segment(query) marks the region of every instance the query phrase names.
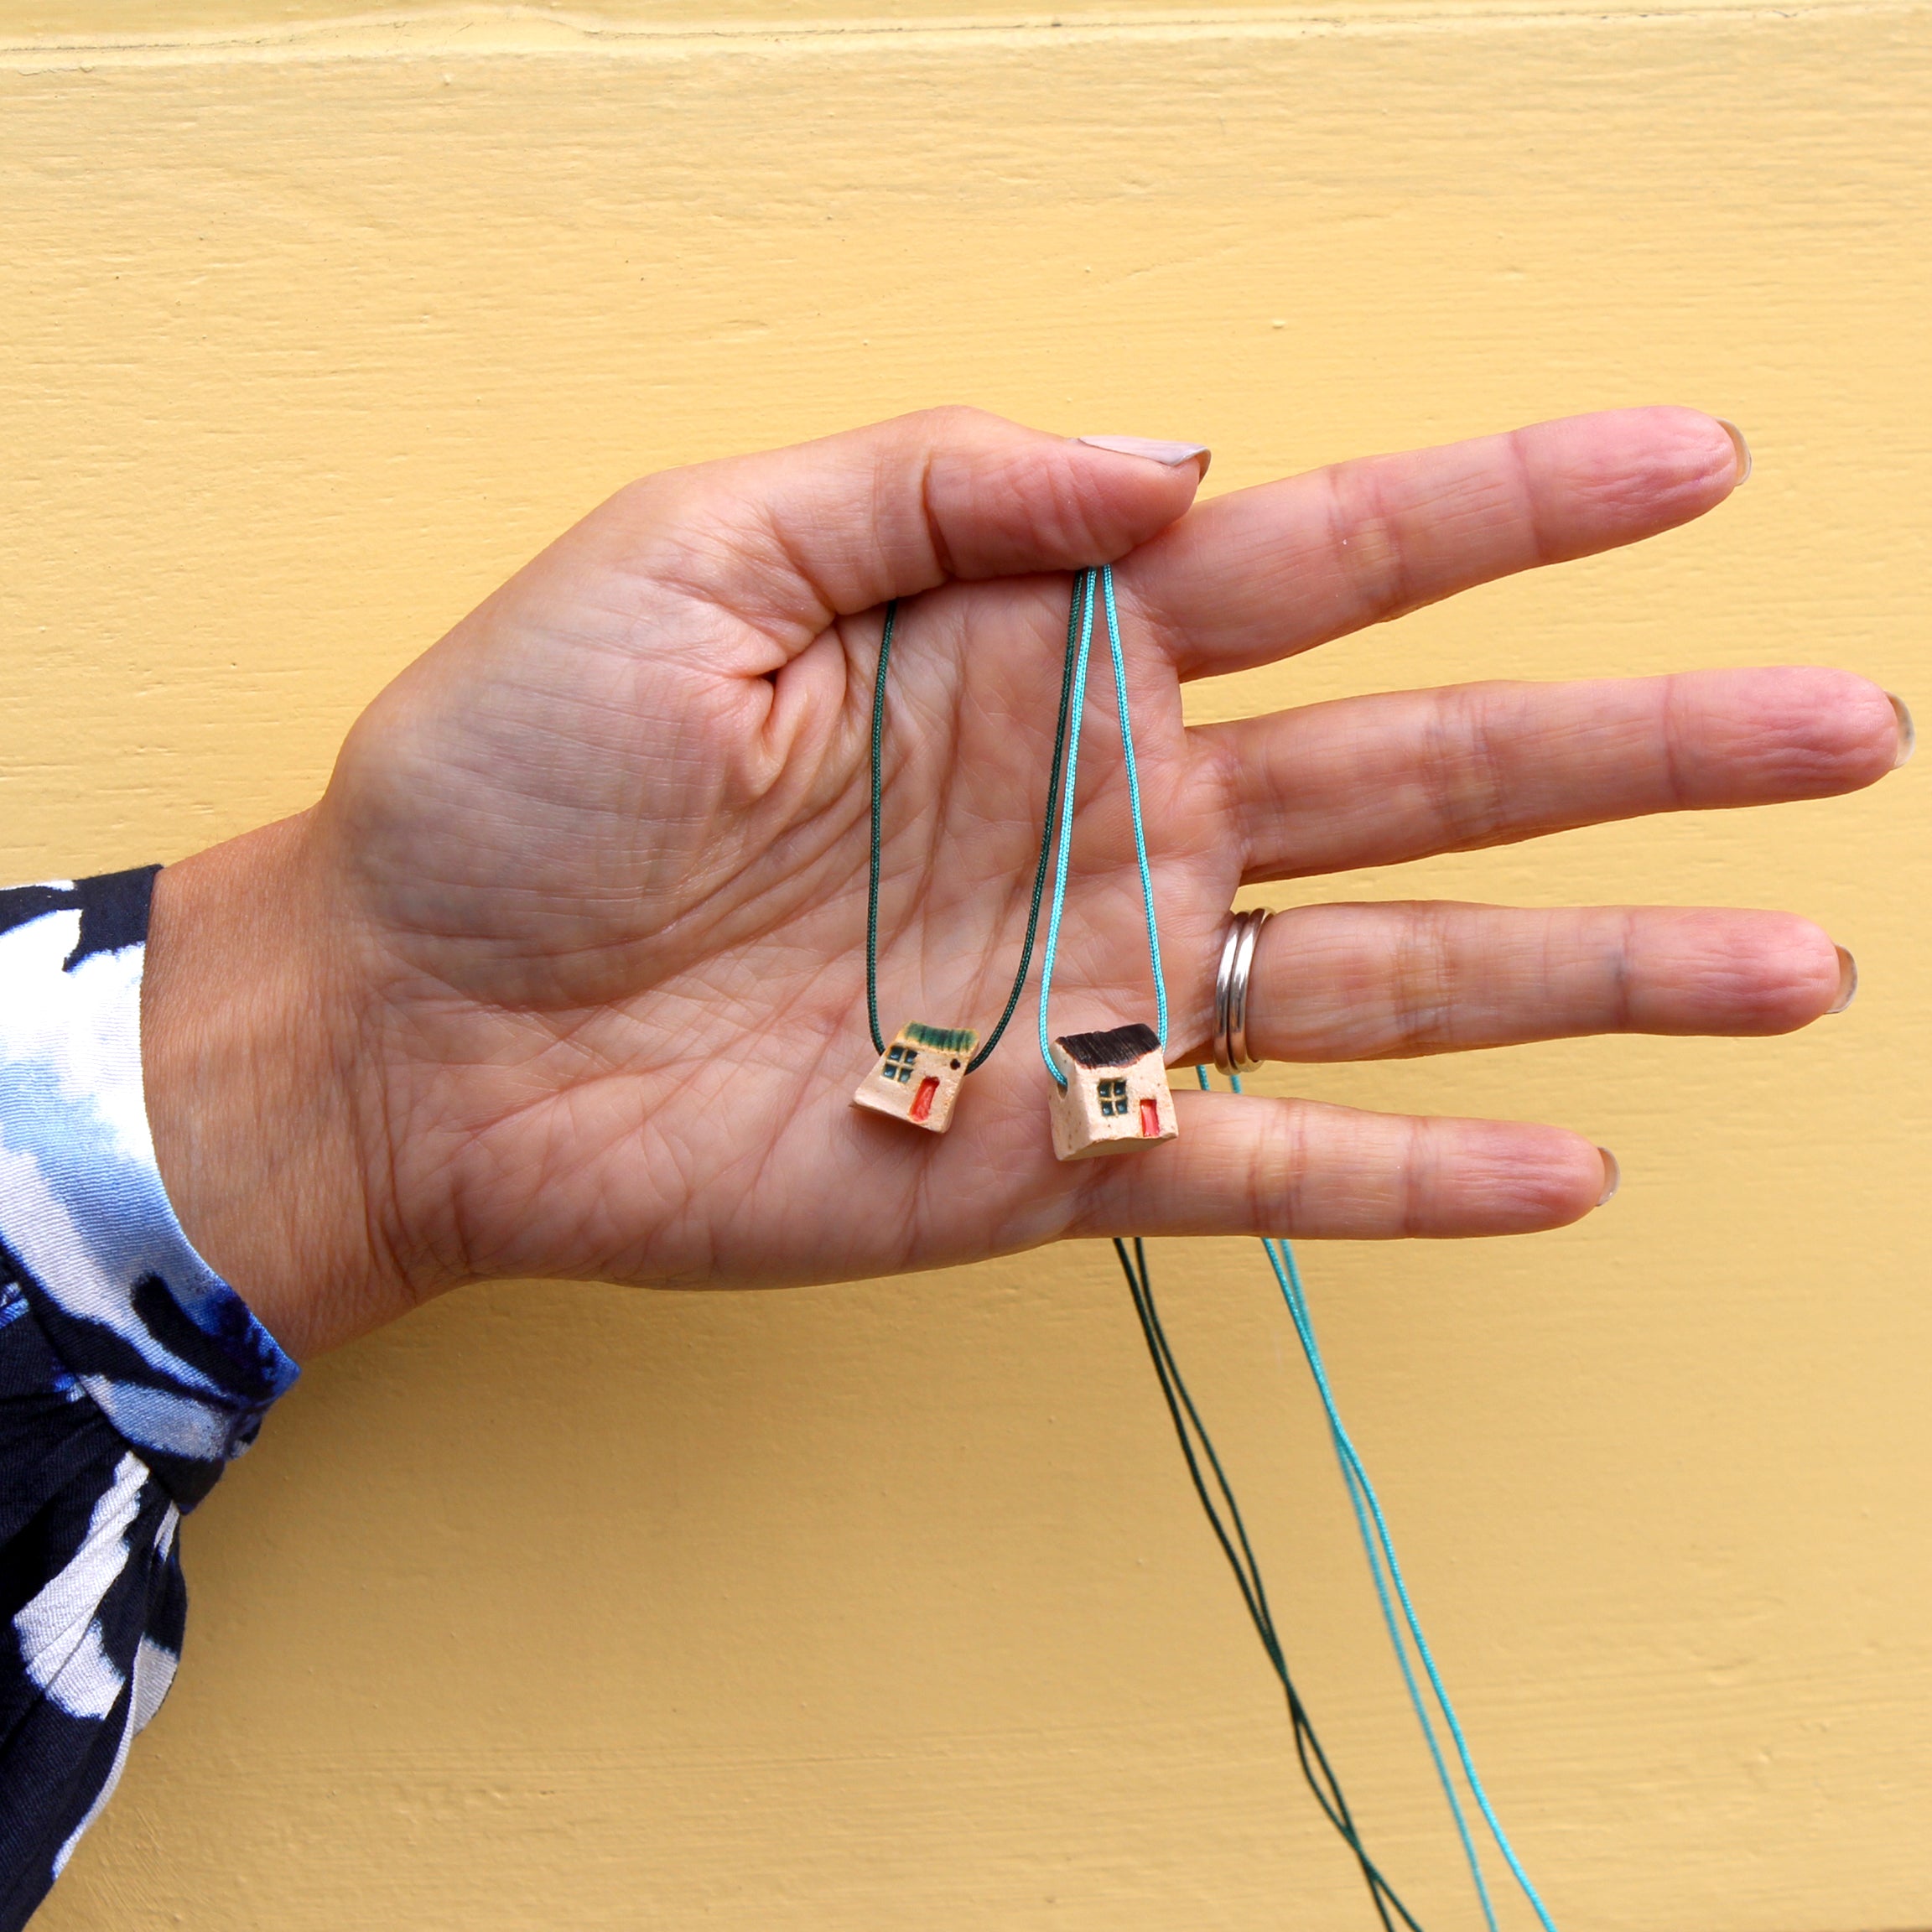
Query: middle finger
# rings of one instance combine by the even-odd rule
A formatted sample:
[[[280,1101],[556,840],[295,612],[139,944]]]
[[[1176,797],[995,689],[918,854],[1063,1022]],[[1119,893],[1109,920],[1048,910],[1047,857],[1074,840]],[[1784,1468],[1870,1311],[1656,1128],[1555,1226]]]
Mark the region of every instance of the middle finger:
[[[1558,830],[1663,812],[1747,806],[1838,794],[1868,786],[1903,761],[1911,742],[1904,714],[1880,687],[1852,673],[1820,668],[1697,672],[1655,678],[1545,685],[1506,682],[1358,697],[1193,730],[1189,735],[1202,776],[1223,793],[1247,882],[1376,865],[1515,841]]]

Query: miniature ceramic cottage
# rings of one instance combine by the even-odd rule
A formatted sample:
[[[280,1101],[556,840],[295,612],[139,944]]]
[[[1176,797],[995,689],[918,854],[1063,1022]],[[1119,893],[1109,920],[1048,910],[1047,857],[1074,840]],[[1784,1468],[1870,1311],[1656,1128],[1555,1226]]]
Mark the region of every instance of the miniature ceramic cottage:
[[[854,1093],[853,1104],[893,1116],[938,1134],[946,1131],[978,1035],[971,1029],[942,1029],[911,1021],[901,1029]]]
[[[1152,1028],[1136,1022],[1107,1031],[1061,1036],[1051,1043],[1054,1062],[1067,1079],[1066,1088],[1052,1088],[1049,1101],[1055,1156],[1062,1161],[1077,1159],[1176,1139],[1177,1125],[1158,1036]]]

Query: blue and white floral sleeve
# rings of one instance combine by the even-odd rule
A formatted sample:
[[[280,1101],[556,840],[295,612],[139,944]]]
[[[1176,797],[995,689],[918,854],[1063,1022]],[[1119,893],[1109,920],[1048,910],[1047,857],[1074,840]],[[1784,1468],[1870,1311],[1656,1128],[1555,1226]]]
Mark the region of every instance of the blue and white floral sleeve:
[[[298,1370],[236,1294],[195,1254],[174,1215],[154,1161],[142,1082],[138,1004],[154,867],[102,877],[0,891],[0,1932],[24,1925],[113,1789],[133,1737],[154,1714],[172,1681],[182,1642],[186,1594],[176,1549],[178,1523],[254,1437],[267,1407],[292,1384]]]

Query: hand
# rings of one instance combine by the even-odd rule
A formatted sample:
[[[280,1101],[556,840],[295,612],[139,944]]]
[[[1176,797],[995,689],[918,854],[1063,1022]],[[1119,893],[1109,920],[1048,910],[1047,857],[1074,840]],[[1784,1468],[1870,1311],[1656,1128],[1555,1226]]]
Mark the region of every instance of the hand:
[[[1577,685],[1493,684],[1360,698],[1188,731],[1181,682],[1267,662],[1504,574],[1626,543],[1702,513],[1733,487],[1739,460],[1722,424],[1685,409],[1583,417],[1446,449],[1353,464],[1190,506],[1199,475],[958,411],[916,416],[792,449],[652,476],[622,491],[539,557],[382,693],[355,726],[316,808],[162,874],[150,948],[144,1049],[161,1166],[190,1235],[299,1355],[330,1345],[465,1280],[538,1275],[670,1285],[799,1283],[940,1265],[1082,1234],[1259,1232],[1351,1238],[1513,1233],[1571,1223],[1605,1194],[1606,1162],[1587,1139],[1547,1126],[1372,1115],[1310,1103],[1181,1093],[1176,1144],[1072,1166],[1052,1160],[1029,998],[942,1138],[852,1109],[849,1096],[873,1058],[864,1008],[869,714],[884,601],[903,599],[889,704],[880,971],[882,1020],[989,1027],[1017,962],[1044,800],[1072,568],[1114,558],[1179,1064],[1208,1057],[1214,966],[1236,887],[1481,846],[1642,813],[1819,796],[1867,785],[1894,766],[1903,727],[1875,685],[1836,671],[1772,670]],[[1840,1000],[1841,958],[1816,927],[1770,913],[1378,904],[1306,906],[1270,923],[1255,967],[1249,1041],[1268,1058],[1323,1060],[1440,1051],[1601,1031],[1759,1034],[1803,1026]],[[1145,950],[1104,652],[1097,655],[1053,1020],[1065,1031],[1152,1016]]]

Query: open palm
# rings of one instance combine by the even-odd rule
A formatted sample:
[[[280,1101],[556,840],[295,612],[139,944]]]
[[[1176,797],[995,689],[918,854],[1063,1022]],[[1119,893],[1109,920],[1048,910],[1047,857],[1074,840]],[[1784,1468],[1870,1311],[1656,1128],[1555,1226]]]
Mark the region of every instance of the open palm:
[[[1893,767],[1901,730],[1885,694],[1850,674],[1789,669],[1576,686],[1488,685],[1364,698],[1187,730],[1181,683],[1270,661],[1501,574],[1626,543],[1700,513],[1733,487],[1738,461],[1724,428],[1697,413],[1659,408],[1575,419],[1436,451],[1374,460],[1189,506],[1200,473],[953,411],[647,480],[617,496],[527,567],[382,694],[353,730],[325,799],[288,835],[328,935],[315,1002],[338,1031],[339,1280],[357,1284],[296,1345],[320,1346],[461,1279],[537,1274],[670,1285],[802,1282],[937,1265],[1082,1233],[1254,1231],[1353,1237],[1515,1232],[1570,1222],[1605,1193],[1599,1150],[1554,1127],[1375,1116],[1305,1103],[1182,1093],[1178,1142],[1097,1162],[1054,1161],[1029,995],[997,1056],[969,1083],[948,1135],[922,1134],[848,1105],[873,1056],[865,1013],[868,735],[884,602],[902,599],[887,714],[880,963],[881,1018],[990,1030],[1017,965],[1041,834],[1072,569],[1114,558],[1177,1063],[1206,1055],[1215,965],[1232,896],[1241,885],[1388,862],[1652,811],[1752,803],[1852,789]],[[1530,912],[1462,905],[1301,907],[1267,927],[1255,969],[1250,1042],[1267,1057],[1333,1060],[1604,1031],[1765,1032],[1805,1024],[1841,998],[1841,956],[1815,927],[1785,915],[1634,908]],[[1054,1031],[1152,1018],[1153,1000],[1112,696],[1102,656],[1091,678]]]

